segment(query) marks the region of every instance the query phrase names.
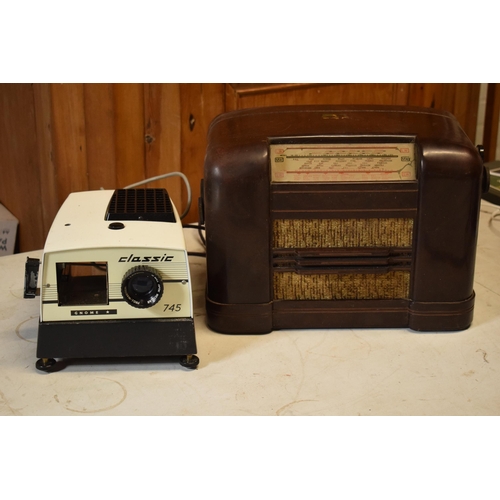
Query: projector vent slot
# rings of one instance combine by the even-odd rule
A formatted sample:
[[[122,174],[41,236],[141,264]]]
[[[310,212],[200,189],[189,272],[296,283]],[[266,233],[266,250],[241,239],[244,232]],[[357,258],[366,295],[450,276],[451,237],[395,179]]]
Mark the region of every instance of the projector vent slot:
[[[147,221],[176,222],[172,203],[166,190],[162,188],[160,189],[125,189],[115,190],[109,203],[105,218],[105,220],[140,220]]]

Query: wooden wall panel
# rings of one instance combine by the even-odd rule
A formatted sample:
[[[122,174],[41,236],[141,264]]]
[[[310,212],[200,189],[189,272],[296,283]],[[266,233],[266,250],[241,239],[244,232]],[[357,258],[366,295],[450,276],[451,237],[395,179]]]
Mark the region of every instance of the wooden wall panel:
[[[146,174],[145,167],[145,151],[144,138],[145,134],[144,119],[144,84],[114,84],[114,105],[116,141],[115,145],[116,155],[117,187],[121,188],[144,179]]]
[[[44,239],[59,208],[58,195],[58,190],[52,143],[51,89],[49,84],[33,84],[34,102],[34,106],[36,130],[39,178],[40,178],[40,196],[41,200],[40,207],[42,212],[43,222],[43,239]]]
[[[479,99],[480,84],[420,84],[411,84],[408,105],[429,107],[449,111],[457,118],[466,133],[472,141],[475,141],[475,135],[477,124],[477,118]]]
[[[168,173],[181,170],[181,145],[180,106],[180,93],[179,84],[146,84],[144,89],[145,131],[145,179]],[[176,176],[164,180],[156,181],[145,186],[146,187],[158,188],[162,187],[166,188],[180,214],[183,210],[185,201],[182,195],[185,188],[182,180]]]
[[[442,92],[443,88],[442,84],[421,84],[418,83],[414,84],[410,84],[409,88],[408,101],[406,104],[414,106],[421,106],[435,108],[439,108],[442,100]]]
[[[393,95],[393,100],[392,105],[406,105],[408,102],[410,85],[405,83],[401,84],[394,84]]]
[[[224,84],[181,84],[180,88],[181,102],[181,125],[182,143],[181,164],[182,172],[189,177],[193,195],[193,202],[189,213],[184,222],[190,222],[198,220],[198,207],[197,203],[200,190],[200,182],[203,176],[203,167],[206,148],[208,127],[213,118],[224,111],[224,100],[225,88]]]
[[[43,235],[42,200],[40,194],[40,175],[39,171],[33,88],[30,84],[11,85],[7,84],[0,84],[0,201],[20,222],[18,233],[18,246],[20,251],[38,247]]]
[[[114,111],[114,89],[112,84],[84,84],[84,93],[85,129],[87,149],[87,163],[86,167],[89,180],[89,189],[93,190],[104,189],[113,189],[117,186],[116,155],[115,120]]]
[[[480,86],[479,84],[455,84],[455,97],[452,112],[458,120],[466,133],[474,143],[475,139],[477,124],[478,109]]]
[[[496,155],[500,113],[500,83],[490,83],[488,86],[486,108],[485,119],[484,136],[485,160],[489,162],[497,159]]]
[[[56,170],[58,199],[59,205],[64,201],[68,193],[89,190],[87,170],[86,145],[84,100],[84,91],[83,84],[56,84],[51,86],[52,111],[52,127],[53,135],[52,140]]]
[[[380,83],[382,84],[302,84],[298,85],[280,84],[271,85],[265,84],[227,84],[226,95],[226,111],[230,110],[264,106],[311,104],[374,104],[387,105],[401,103],[406,93],[405,84]]]

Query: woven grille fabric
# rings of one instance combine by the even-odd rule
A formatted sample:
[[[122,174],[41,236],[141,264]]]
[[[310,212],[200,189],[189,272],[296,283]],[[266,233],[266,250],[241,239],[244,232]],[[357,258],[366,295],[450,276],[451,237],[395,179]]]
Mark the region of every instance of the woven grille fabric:
[[[379,299],[402,299],[409,298],[410,271],[393,271],[382,274],[363,274],[359,273],[347,274],[299,274],[292,272],[275,272],[273,276],[274,300],[334,300]]]
[[[321,248],[364,247],[412,247],[413,219],[409,218],[369,218],[367,219],[276,219],[273,224],[273,248]]]

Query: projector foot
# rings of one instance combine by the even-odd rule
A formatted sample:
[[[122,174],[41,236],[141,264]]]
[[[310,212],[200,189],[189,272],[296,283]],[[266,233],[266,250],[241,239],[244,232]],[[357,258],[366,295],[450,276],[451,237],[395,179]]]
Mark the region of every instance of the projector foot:
[[[187,356],[182,356],[179,361],[180,365],[184,367],[190,369],[194,369],[198,366],[199,362],[199,358],[195,355],[185,355]]]
[[[37,360],[36,365],[35,365],[38,370],[50,373],[50,372],[57,371],[56,364],[56,360],[52,358],[41,358]]]

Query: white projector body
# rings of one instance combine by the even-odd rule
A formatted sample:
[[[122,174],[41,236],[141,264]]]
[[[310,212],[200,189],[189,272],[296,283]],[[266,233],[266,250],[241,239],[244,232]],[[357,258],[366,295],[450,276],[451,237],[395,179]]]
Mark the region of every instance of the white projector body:
[[[106,190],[74,193],[69,196],[57,214],[47,238],[43,254],[39,282],[41,299],[37,355],[41,360],[40,365],[47,364],[47,358],[158,356],[178,355],[191,362],[196,352],[189,265],[180,218],[164,189],[131,189],[114,191]]]

